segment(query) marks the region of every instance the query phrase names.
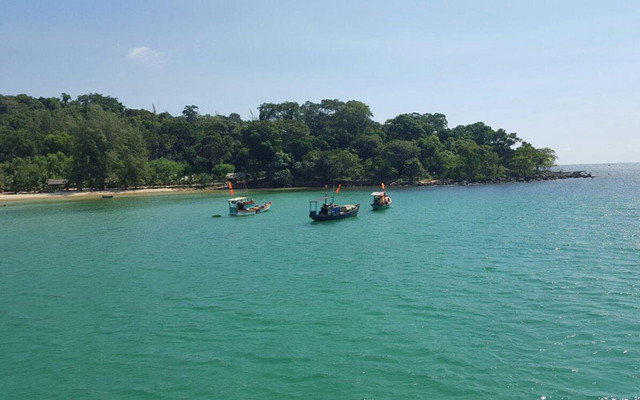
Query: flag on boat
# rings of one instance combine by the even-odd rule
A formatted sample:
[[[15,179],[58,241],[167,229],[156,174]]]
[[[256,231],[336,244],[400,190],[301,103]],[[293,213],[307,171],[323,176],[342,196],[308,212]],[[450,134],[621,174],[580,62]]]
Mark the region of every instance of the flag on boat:
[[[341,188],[341,184],[339,184],[336,190],[336,194],[338,194]]]
[[[232,196],[234,196],[234,192],[233,187],[231,182],[227,182],[227,185],[229,189]]]
[[[382,181],[381,186],[384,192],[385,188],[385,185]]]

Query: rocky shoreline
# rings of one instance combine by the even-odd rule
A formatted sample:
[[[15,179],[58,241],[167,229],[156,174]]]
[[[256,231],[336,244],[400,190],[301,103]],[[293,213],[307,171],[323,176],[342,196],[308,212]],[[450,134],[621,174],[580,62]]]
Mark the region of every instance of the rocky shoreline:
[[[544,171],[531,176],[521,177],[506,177],[494,179],[478,180],[464,180],[460,181],[452,179],[427,179],[414,182],[400,181],[393,181],[385,182],[388,187],[404,187],[427,186],[461,186],[472,185],[527,182],[544,181],[577,178],[595,178],[590,172],[582,171],[573,171],[569,172],[561,171]],[[380,181],[363,180],[361,181],[341,181],[344,187],[353,187],[376,186],[380,184]],[[319,182],[298,182],[294,185],[289,185],[284,187],[285,189],[322,187],[327,183]],[[248,186],[255,189],[277,189],[268,182],[259,180],[248,182]],[[226,186],[213,186],[217,189],[226,189]]]
[[[428,186],[460,186],[490,184],[513,183],[525,183],[539,181],[545,181],[576,178],[595,178],[590,172],[582,171],[573,171],[569,172],[561,171],[545,171],[531,176],[523,177],[506,177],[494,179],[476,180],[464,180],[460,181],[452,179],[434,179],[420,180],[415,182],[397,181],[391,181],[385,184],[389,187],[405,187]],[[356,181],[354,182],[343,182],[343,186],[348,187],[377,186],[381,182],[375,181]],[[324,185],[318,182],[313,183],[298,185],[294,187],[321,187]],[[255,187],[265,188],[271,188],[270,186],[257,184]]]
[[[525,183],[539,181],[544,181],[565,179],[578,178],[595,178],[591,173],[584,171],[574,171],[570,172],[560,171],[546,171],[532,176],[522,177],[510,177],[473,181],[458,181],[450,179],[441,179],[423,180],[407,186],[427,186],[450,185],[469,185],[488,184],[511,183]],[[402,184],[397,184],[391,183],[391,185],[398,186],[402,186]]]

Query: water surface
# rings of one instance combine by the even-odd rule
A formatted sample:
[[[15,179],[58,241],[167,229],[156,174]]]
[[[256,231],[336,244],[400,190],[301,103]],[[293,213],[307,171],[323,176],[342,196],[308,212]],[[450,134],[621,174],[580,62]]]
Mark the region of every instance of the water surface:
[[[358,218],[314,224],[308,217],[308,200],[321,195],[321,191],[251,192],[256,201],[274,201],[270,212],[250,217],[227,217],[225,192],[10,204],[0,209],[0,397],[4,399],[248,399],[341,398],[366,399],[437,398],[497,398],[512,399],[633,398],[640,395],[640,163],[574,167],[593,172],[596,178],[500,185],[390,189],[392,208],[374,213],[369,206],[371,188],[340,191],[339,202],[363,204]]]

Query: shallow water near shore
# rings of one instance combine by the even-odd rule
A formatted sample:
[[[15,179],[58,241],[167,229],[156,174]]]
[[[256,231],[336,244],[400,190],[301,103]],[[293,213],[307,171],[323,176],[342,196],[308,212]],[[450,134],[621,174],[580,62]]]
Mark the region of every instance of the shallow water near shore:
[[[370,211],[370,192],[376,188],[342,189],[336,201],[362,204],[358,217],[316,224],[308,218],[308,200],[322,196],[322,191],[249,192],[256,202],[273,201],[271,212],[249,217],[227,217],[226,193],[190,193],[39,203],[14,203],[0,210],[0,399],[134,398],[139,399],[231,399],[342,398],[365,399],[443,398],[565,399],[576,398],[638,398],[640,389],[640,163],[571,167],[592,172],[597,178],[496,185],[388,189],[394,203],[388,211]]]

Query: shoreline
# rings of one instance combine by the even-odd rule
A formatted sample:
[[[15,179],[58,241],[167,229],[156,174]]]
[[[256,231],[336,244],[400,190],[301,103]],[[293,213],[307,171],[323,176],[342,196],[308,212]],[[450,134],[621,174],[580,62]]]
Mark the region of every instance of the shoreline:
[[[11,202],[49,200],[72,200],[101,198],[105,196],[129,197],[143,195],[151,195],[204,192],[218,192],[226,189],[226,185],[213,185],[205,187],[148,187],[137,189],[89,190],[74,190],[47,192],[9,193],[0,193],[0,202]],[[460,186],[494,184],[511,183],[524,183],[540,181],[580,178],[594,178],[592,174],[582,171],[568,172],[554,171],[530,177],[504,178],[480,181],[457,181],[449,179],[438,179],[422,180],[411,184],[407,183],[391,182],[387,187],[414,187],[437,186]],[[282,188],[266,187],[257,184],[253,189],[258,190],[289,191],[311,189],[323,186],[294,186]],[[375,186],[375,183],[367,182],[350,182],[348,186],[356,187]]]
[[[96,199],[103,198],[103,196],[122,197],[130,197],[150,195],[182,194],[189,193],[205,193],[209,192],[213,193],[220,192],[227,189],[224,185],[213,185],[204,187],[147,187],[138,189],[88,190],[81,191],[73,190],[46,192],[38,192],[0,193],[0,203],[6,203],[40,201]],[[289,191],[310,189],[310,187],[267,188],[256,187],[254,190]],[[2,204],[0,207],[6,205]]]
[[[419,181],[414,185],[409,186],[437,186],[446,185],[459,186],[478,185],[491,184],[514,183],[525,183],[568,179],[587,178],[595,178],[590,172],[582,171],[574,171],[570,172],[560,171],[546,171],[533,176],[523,177],[508,177],[498,178],[476,181],[457,181],[449,179],[435,179]],[[399,187],[403,185],[395,185]]]
[[[120,195],[128,197],[138,195],[147,195],[166,194],[182,192],[199,191],[203,189],[189,188],[181,188],[159,187],[158,188],[124,189],[87,191],[83,190],[79,191],[75,190],[47,192],[11,193],[0,193],[0,201],[4,201],[13,202],[17,201],[46,200],[50,200],[69,199],[67,200],[101,198],[104,196],[113,196]]]

